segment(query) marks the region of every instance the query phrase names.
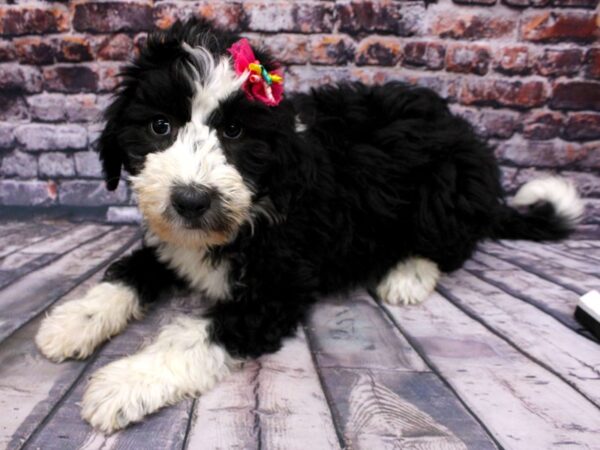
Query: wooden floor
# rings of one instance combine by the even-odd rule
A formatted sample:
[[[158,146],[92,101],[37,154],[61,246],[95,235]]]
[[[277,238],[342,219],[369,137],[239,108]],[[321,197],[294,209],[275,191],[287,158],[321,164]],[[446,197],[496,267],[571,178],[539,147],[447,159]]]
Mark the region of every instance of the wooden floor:
[[[578,295],[600,287],[600,241],[572,241],[549,245],[515,242],[487,243],[462,270],[444,278],[437,292],[421,306],[401,308],[380,305],[365,291],[347,297],[323,299],[296,338],[287,342],[282,351],[250,363],[202,398],[181,402],[124,431],[107,437],[94,432],[79,416],[79,403],[87,379],[94,370],[110,361],[135,351],[175,314],[195,309],[182,298],[170,299],[101,348],[89,360],[52,364],[39,354],[32,341],[43,313],[54,305],[78,297],[97,281],[107,263],[140,244],[137,228],[47,221],[0,222],[0,448],[65,449],[328,449],[471,448],[544,449],[555,448],[600,448],[600,345],[572,319]]]

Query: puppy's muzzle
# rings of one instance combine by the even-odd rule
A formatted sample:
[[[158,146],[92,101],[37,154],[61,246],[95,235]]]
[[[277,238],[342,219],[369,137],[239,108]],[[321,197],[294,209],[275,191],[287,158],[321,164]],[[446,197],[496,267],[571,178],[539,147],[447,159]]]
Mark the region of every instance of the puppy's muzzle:
[[[172,188],[171,195],[171,204],[178,215],[187,220],[192,221],[200,219],[211,207],[213,200],[213,193],[208,189],[202,186],[192,184],[188,185],[177,185]]]

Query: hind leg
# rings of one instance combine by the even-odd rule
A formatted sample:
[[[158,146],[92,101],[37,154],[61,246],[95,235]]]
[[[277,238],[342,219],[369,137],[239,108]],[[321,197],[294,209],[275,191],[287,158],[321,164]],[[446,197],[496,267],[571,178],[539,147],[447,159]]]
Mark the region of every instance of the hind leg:
[[[406,305],[422,303],[433,291],[440,276],[440,271],[436,263],[428,259],[420,257],[410,257],[400,262],[389,271],[379,283],[376,289],[376,293],[382,301],[392,305],[397,305],[401,304]]]

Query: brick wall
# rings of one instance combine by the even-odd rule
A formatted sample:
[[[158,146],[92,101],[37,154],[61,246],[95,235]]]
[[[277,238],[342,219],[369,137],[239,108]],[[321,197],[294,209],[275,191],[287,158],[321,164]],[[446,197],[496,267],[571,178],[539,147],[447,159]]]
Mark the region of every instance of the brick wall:
[[[97,157],[90,151],[100,128],[96,118],[109,99],[119,66],[133,54],[149,29],[168,27],[175,19],[199,14],[236,29],[273,50],[288,67],[287,89],[304,89],[313,84],[344,79],[359,79],[371,84],[396,79],[431,87],[449,100],[454,111],[467,117],[495,144],[504,169],[505,183],[509,191],[540,172],[558,171],[575,180],[589,200],[587,223],[600,223],[600,39],[596,0],[443,0],[427,5],[421,1],[142,1],[0,1],[0,206],[23,205],[42,207],[95,207],[111,221],[127,220],[135,215],[131,195],[123,182],[115,193],[104,191]]]

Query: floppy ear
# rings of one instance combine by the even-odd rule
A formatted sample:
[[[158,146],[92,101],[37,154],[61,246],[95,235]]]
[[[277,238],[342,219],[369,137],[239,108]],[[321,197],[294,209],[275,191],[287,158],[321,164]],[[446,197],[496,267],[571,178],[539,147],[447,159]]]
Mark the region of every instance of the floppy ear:
[[[119,183],[121,171],[124,161],[124,152],[118,143],[117,134],[117,126],[119,114],[123,106],[123,100],[118,98],[109,106],[104,115],[106,122],[105,127],[98,141],[96,150],[99,154],[99,158],[102,164],[106,187],[108,190],[112,191],[116,189]]]

